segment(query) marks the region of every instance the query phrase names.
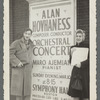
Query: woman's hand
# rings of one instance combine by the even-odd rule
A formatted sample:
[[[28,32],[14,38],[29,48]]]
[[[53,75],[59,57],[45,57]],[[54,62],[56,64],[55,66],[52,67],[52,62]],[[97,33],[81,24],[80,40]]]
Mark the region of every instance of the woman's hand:
[[[80,68],[81,67],[81,63],[79,63],[75,65],[76,67]]]

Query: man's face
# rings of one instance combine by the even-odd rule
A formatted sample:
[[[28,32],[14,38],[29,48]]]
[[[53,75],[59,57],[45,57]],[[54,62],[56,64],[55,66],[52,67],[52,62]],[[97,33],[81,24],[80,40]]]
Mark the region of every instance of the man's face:
[[[32,34],[31,31],[26,31],[23,35],[24,38],[27,42],[29,40]]]
[[[76,36],[76,43],[81,43],[83,41],[83,37],[82,33],[77,33]]]

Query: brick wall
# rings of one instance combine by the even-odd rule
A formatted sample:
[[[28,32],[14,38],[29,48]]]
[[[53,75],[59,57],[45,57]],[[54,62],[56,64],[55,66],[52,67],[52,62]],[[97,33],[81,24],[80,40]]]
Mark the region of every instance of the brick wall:
[[[10,42],[14,41],[15,39],[20,38],[25,29],[28,28],[29,24],[29,5],[27,1],[25,0],[10,0],[10,27],[11,25],[10,30]]]
[[[86,43],[90,42],[89,41],[89,0],[77,0],[77,28],[79,29],[83,29],[86,33]]]

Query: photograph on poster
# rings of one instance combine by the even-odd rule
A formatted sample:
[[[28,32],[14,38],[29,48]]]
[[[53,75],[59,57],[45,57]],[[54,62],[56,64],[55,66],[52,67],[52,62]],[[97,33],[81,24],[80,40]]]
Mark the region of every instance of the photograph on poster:
[[[91,84],[91,72],[90,70],[92,66],[90,68],[91,62],[90,58],[92,54],[90,42],[91,38],[90,29],[90,0],[9,0],[9,57],[9,94],[9,99],[12,100],[92,100],[90,94],[92,87],[90,90]]]

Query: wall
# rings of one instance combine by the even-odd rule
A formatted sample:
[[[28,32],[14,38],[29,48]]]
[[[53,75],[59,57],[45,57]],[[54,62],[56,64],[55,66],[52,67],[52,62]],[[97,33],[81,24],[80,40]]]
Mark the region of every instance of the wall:
[[[10,42],[14,41],[15,39],[20,38],[25,29],[28,28],[29,24],[29,5],[27,1],[25,0],[10,0]]]
[[[86,43],[90,42],[89,41],[89,0],[77,0],[77,28],[82,29],[86,32]]]

